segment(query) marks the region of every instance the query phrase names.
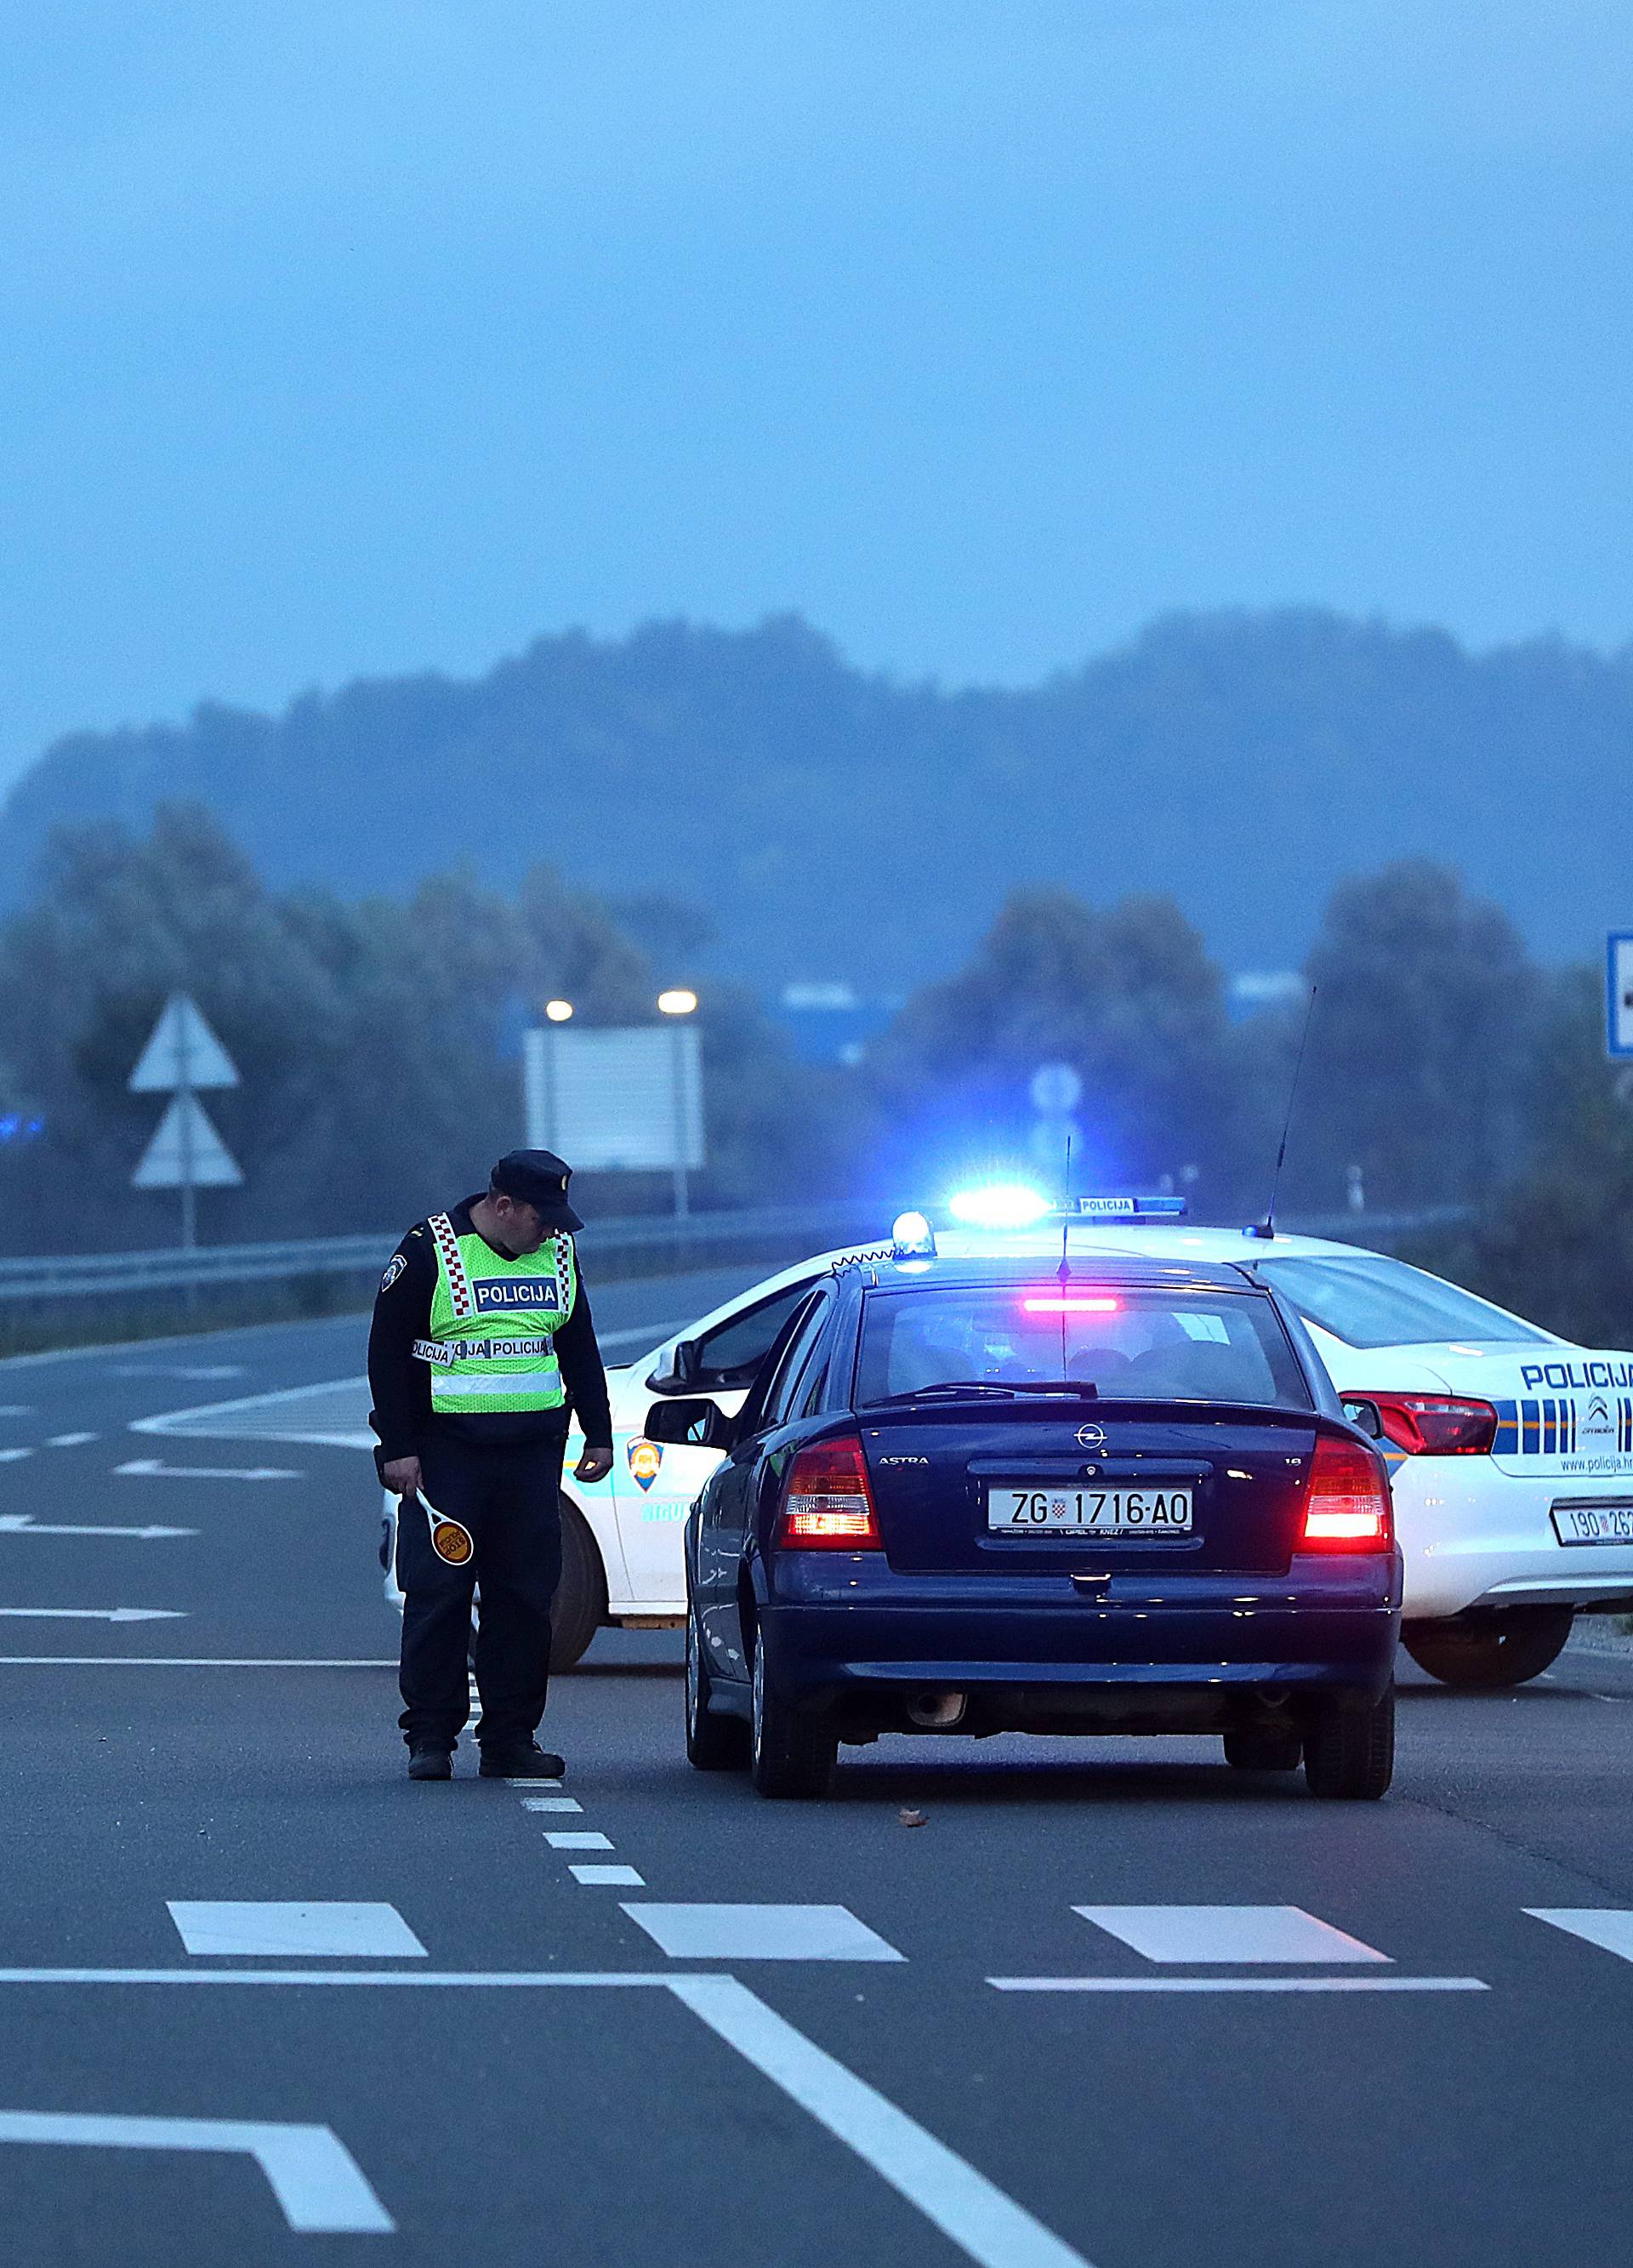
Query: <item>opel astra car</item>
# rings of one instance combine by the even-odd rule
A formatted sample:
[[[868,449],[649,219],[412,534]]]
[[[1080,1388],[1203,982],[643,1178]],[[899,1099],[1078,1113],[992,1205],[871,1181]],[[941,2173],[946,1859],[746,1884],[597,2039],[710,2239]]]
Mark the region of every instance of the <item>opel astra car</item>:
[[[1246,1266],[1173,1264],[1123,1253],[1051,1270],[1013,1259],[890,1258],[842,1265],[801,1300],[734,1421],[702,1399],[673,1405],[667,1422],[707,1432],[725,1453],[687,1522],[687,1749],[700,1770],[747,1764],[764,1795],[813,1795],[827,1789],[840,1744],[901,1733],[1221,1734],[1232,1764],[1305,1772],[1317,1795],[1376,1799],[1390,1783],[1401,1577],[1382,1456],[1343,1413],[1297,1314]]]

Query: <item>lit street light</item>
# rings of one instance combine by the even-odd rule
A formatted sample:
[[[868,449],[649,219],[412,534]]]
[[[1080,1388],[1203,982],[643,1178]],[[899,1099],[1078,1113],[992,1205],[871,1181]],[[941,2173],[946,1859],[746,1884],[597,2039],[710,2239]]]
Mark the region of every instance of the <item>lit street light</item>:
[[[656,1005],[660,1013],[674,1020],[672,1078],[674,1145],[673,1183],[675,1216],[680,1219],[687,1218],[689,1209],[687,1166],[688,1114],[686,1106],[687,1062],[683,1020],[695,1012],[699,1005],[696,994],[688,988],[671,988],[658,994]]]
[[[570,1020],[574,1013],[573,1005],[565,999],[553,998],[545,1004],[544,1013],[548,1022],[559,1024]]]

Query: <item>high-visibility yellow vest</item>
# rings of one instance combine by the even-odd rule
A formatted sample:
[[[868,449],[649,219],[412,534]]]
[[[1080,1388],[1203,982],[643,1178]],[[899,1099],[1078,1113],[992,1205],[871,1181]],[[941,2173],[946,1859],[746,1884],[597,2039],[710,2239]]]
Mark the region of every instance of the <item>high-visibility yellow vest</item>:
[[[416,1342],[415,1353],[431,1366],[432,1408],[437,1414],[462,1415],[537,1412],[561,1408],[566,1397],[553,1344],[555,1334],[571,1314],[577,1291],[576,1256],[571,1236],[561,1232],[549,1236],[536,1253],[506,1258],[474,1232],[459,1235],[447,1214],[438,1214],[429,1223],[437,1255],[438,1278],[430,1313],[430,1337]]]

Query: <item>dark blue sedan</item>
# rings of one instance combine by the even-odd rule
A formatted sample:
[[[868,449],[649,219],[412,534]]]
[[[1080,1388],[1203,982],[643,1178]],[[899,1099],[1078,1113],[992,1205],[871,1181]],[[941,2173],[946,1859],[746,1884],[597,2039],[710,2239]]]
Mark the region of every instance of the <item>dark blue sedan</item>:
[[[761,1794],[810,1797],[828,1791],[840,1746],[892,1734],[1222,1734],[1227,1763],[1254,1771],[1304,1771],[1315,1795],[1375,1800],[1391,1780],[1401,1580],[1386,1468],[1370,1440],[1347,1423],[1300,1321],[1249,1269],[1102,1257],[1056,1270],[1033,1259],[878,1259],[838,1267],[793,1313],[734,1421],[707,1403],[669,1403],[652,1412],[666,1439],[712,1440],[727,1449],[688,1521],[687,1752],[699,1770],[747,1768]]]

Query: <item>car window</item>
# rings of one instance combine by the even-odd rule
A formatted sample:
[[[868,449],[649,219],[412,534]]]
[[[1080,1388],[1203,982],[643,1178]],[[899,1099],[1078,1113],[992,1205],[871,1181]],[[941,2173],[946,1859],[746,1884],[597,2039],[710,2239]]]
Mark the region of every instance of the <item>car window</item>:
[[[824,1398],[829,1367],[832,1341],[822,1340],[793,1388],[786,1415],[790,1422],[816,1414]]]
[[[756,1396],[760,1411],[756,1430],[769,1430],[786,1421],[803,1378],[822,1334],[831,1303],[826,1296],[819,1294],[812,1298],[809,1312],[802,1314],[788,1337],[763,1395]]]
[[[1551,1342],[1546,1334],[1467,1292],[1430,1276],[1403,1262],[1378,1255],[1328,1257],[1292,1257],[1259,1263],[1257,1272],[1274,1285],[1305,1320],[1351,1346],[1367,1348],[1460,1340],[1470,1342]]]
[[[982,1285],[873,1292],[864,1301],[857,1395],[860,1406],[944,1382],[1048,1383],[1063,1381],[1091,1385],[1102,1398],[1203,1400],[1311,1407],[1310,1389],[1270,1300],[1249,1292],[1217,1295],[1149,1289]]]
[[[750,1385],[791,1316],[811,1292],[812,1285],[809,1279],[791,1285],[715,1327],[697,1341],[700,1369],[695,1382],[700,1385],[724,1388]]]

